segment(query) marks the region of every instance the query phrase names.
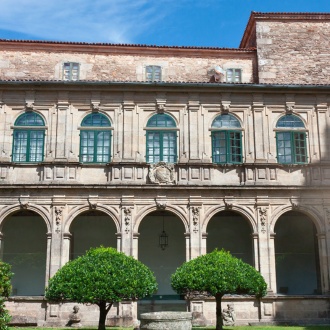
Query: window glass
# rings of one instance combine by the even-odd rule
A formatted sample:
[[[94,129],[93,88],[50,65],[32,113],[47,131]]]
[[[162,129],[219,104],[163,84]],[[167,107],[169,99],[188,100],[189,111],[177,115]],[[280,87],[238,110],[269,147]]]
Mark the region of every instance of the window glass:
[[[161,68],[160,66],[156,66],[152,65],[150,66],[146,66],[146,81],[160,81],[162,80],[161,73]]]
[[[147,125],[149,127],[177,127],[173,118],[166,114],[156,114],[149,119]]]
[[[111,126],[110,121],[106,116],[100,113],[92,113],[85,117],[82,122],[81,127],[92,127],[95,129],[89,130],[81,130],[80,135],[80,161],[84,163],[106,163],[110,161],[111,153],[110,154],[111,146],[111,130],[104,131],[102,128]]]
[[[227,69],[226,73],[227,77],[227,82],[231,82],[240,83],[241,81],[241,69],[240,69],[230,68],[232,69]]]
[[[13,135],[13,145],[12,158],[13,162],[39,162],[43,161],[44,146],[44,142],[45,130],[41,129],[34,129],[33,126],[39,127],[44,125],[44,121],[42,117],[37,113],[33,112],[27,112],[23,114],[16,120]],[[19,126],[30,126],[23,129]]]
[[[74,81],[79,79],[79,63],[71,62],[67,62],[63,64],[63,80],[70,81]]]
[[[212,128],[240,128],[241,126],[239,121],[237,118],[230,114],[223,114],[221,115],[216,117],[213,122],[212,124]]]

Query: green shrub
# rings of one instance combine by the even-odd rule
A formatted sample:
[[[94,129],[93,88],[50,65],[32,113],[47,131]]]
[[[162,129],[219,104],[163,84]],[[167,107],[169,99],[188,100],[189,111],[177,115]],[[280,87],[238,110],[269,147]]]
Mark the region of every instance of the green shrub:
[[[11,317],[5,307],[5,299],[9,297],[12,288],[11,283],[11,279],[13,275],[11,271],[11,266],[8,264],[4,262],[0,261],[0,330],[8,330],[8,323],[10,322],[11,318]]]

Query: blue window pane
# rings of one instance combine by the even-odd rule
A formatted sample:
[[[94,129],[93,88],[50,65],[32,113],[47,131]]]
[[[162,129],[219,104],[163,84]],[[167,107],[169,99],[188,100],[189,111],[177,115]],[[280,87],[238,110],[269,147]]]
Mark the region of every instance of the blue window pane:
[[[305,126],[303,122],[298,116],[290,114],[291,115],[286,115],[280,118],[277,123],[276,127],[279,128],[304,128]]]
[[[177,127],[173,118],[166,114],[157,114],[153,116],[148,120],[147,127]]]
[[[230,114],[223,114],[221,115],[216,117],[213,122],[212,124],[212,128],[240,128],[241,126],[239,121],[237,118]]]
[[[81,126],[86,127],[88,126],[93,127],[110,127],[111,125],[109,119],[104,115],[100,113],[92,113],[88,115],[83,119]]]
[[[42,117],[38,114],[34,112],[26,112],[18,117],[15,123],[15,126],[43,126],[45,125]]]

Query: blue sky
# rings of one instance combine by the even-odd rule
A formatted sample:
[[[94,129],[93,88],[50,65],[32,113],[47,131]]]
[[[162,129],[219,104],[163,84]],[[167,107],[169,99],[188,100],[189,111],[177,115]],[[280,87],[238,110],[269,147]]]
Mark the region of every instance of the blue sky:
[[[43,40],[123,43],[158,45],[223,47],[238,47],[251,11],[266,12],[330,12],[330,0],[0,0],[0,39],[28,39]]]

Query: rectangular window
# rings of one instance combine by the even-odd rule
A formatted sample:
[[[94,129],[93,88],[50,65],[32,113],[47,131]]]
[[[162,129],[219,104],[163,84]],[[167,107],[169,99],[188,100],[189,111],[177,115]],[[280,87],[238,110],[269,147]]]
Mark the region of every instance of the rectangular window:
[[[295,164],[306,163],[307,161],[306,135],[304,132],[295,132],[289,131],[291,132],[277,132],[276,136],[277,142],[277,158],[279,163],[286,164]]]
[[[237,69],[233,68],[231,69],[227,69],[226,74],[227,77],[226,81],[229,82],[241,83],[241,75],[242,71],[241,69]]]
[[[161,161],[169,163],[175,163],[177,159],[176,132],[152,131],[147,131],[147,163],[157,163]]]
[[[79,80],[79,67],[80,67],[79,63],[71,62],[67,62],[63,64],[63,80],[68,81],[74,81]]]
[[[106,163],[110,161],[110,151],[111,131],[90,131],[81,131],[80,135],[80,161],[84,163]]]
[[[151,81],[149,82],[156,81],[161,81],[162,79],[161,71],[161,67],[159,66],[146,66],[146,81]]]
[[[218,163],[227,164],[225,163],[234,164],[241,163],[242,161],[241,131],[217,131],[212,133],[212,159],[213,163]]]

